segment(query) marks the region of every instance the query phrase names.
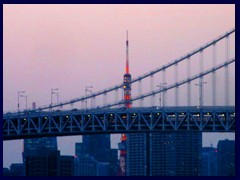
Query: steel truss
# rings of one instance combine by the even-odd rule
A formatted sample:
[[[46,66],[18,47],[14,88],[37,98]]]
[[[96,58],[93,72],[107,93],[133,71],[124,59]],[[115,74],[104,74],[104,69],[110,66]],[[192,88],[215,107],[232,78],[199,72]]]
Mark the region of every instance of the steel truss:
[[[25,114],[8,114],[3,116],[3,140],[7,140],[27,138],[58,136],[77,135],[109,133],[133,133],[171,131],[190,131],[213,132],[235,132],[235,106],[225,106],[217,107],[205,106],[201,108],[196,106],[194,107],[166,107],[161,109],[158,107],[121,109],[105,109],[86,111],[79,111],[37,112]]]

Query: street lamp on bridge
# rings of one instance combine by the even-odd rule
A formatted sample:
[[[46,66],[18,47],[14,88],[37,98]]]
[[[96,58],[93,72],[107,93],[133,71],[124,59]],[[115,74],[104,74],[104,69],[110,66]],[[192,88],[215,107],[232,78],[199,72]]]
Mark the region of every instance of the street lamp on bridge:
[[[53,96],[52,95],[55,94],[57,95],[57,105],[59,102],[59,93],[55,91],[58,91],[60,89],[56,88],[54,88],[52,89],[51,90],[51,107],[53,103]]]
[[[25,91],[18,91],[18,113],[19,111],[20,106],[19,102],[19,98],[21,94],[25,93]]]
[[[168,83],[161,83],[155,87],[159,87],[160,89],[161,90],[162,90],[166,87],[164,86]],[[161,108],[161,92],[158,94],[160,95],[159,98],[159,105]],[[162,101],[163,99],[162,103],[162,107],[164,107],[164,92],[162,93],[163,95]]]
[[[87,92],[90,92],[90,95],[92,95],[92,90],[90,89],[94,87],[92,86],[86,86],[85,89],[85,96],[87,96]],[[87,110],[87,98],[85,101],[85,107]],[[91,100],[91,109],[92,107],[92,98]]]
[[[27,100],[27,95],[20,95],[20,97],[24,97],[26,102],[26,111],[27,109],[27,103],[28,105]]]
[[[199,82],[201,83],[197,83],[194,85],[199,86],[200,90],[199,88],[199,107],[202,108],[203,104],[203,85],[208,83],[206,82]]]

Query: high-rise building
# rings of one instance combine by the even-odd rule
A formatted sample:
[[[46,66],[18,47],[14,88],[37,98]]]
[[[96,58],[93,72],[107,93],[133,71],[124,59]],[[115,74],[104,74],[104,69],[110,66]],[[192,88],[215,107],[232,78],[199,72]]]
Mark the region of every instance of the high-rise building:
[[[26,175],[29,176],[73,176],[74,174],[74,157],[72,156],[62,156],[60,155],[60,151],[56,150],[57,151],[50,151],[46,148],[41,148],[43,149],[37,149],[36,151],[37,153],[26,156]]]
[[[82,143],[75,143],[75,155],[79,157],[85,154],[88,154],[88,146]]]
[[[218,170],[217,158],[218,150],[216,148],[212,147],[203,147],[202,150],[202,159],[201,172],[201,176],[217,176],[218,172],[217,170]]]
[[[25,162],[26,172],[26,176],[56,176],[59,174],[58,170],[58,163],[60,152],[58,151],[49,151],[48,149],[44,148],[40,149],[38,149],[37,148],[36,153],[25,156]]]
[[[44,137],[42,138],[36,138],[28,139],[24,139],[24,143],[23,157],[23,162],[25,165],[25,157],[27,156],[36,154],[38,149],[44,148],[50,151],[56,151],[58,149],[57,144],[57,138],[55,137]]]
[[[109,162],[99,162],[92,156],[88,154],[75,158],[75,167],[76,173],[75,171],[75,176],[111,176],[111,174],[109,171],[111,170]]]
[[[24,139],[24,143],[23,162],[25,167],[25,171],[27,176],[51,176],[70,175],[74,175],[73,170],[74,172],[74,165],[73,156],[71,157],[60,156],[60,151],[58,151],[57,142],[57,138],[55,137],[42,137],[44,138]],[[69,161],[67,162],[67,160],[62,161],[61,158],[65,159],[69,159]],[[68,166],[63,166],[64,163],[69,163],[66,165]],[[62,169],[60,168],[65,167]]]
[[[97,166],[98,162],[94,159],[94,157],[88,154],[84,155],[82,155],[76,158],[76,160],[75,164],[76,170],[75,175],[78,176],[96,176],[97,174]]]
[[[59,167],[58,165],[59,171],[59,176],[74,176],[74,157],[72,156],[59,156]]]
[[[221,176],[235,176],[235,142],[234,140],[230,140],[226,139],[227,140],[220,140],[218,143],[217,150],[218,148],[218,157],[217,155],[218,161],[218,175]]]
[[[79,171],[79,175],[95,175],[99,174],[97,172],[98,168],[97,167],[98,163],[100,163],[99,167],[100,169],[107,168],[104,172],[111,176],[112,176],[116,175],[117,171],[117,166],[118,162],[117,155],[117,149],[111,149],[110,134],[106,134],[102,135],[87,135],[83,136],[83,142],[81,143],[76,143],[75,148],[75,154],[79,159],[79,167],[83,167]],[[87,169],[83,166],[89,166],[89,169]],[[85,168],[87,172],[83,172]]]
[[[95,175],[100,176],[109,176],[110,174],[109,170],[110,170],[109,164],[111,163],[105,162],[98,162],[97,165],[97,174]]]
[[[109,154],[108,155],[107,159],[109,160],[107,161],[109,164],[109,175],[112,176],[116,176],[118,168],[118,163],[119,165],[118,160],[118,149],[111,149]]]
[[[7,168],[3,168],[3,176],[11,176],[11,173],[9,169]]]
[[[10,168],[11,176],[25,176],[25,169],[23,164],[21,163],[15,163],[11,164]]]
[[[55,137],[44,137],[42,138],[25,139],[24,140],[24,147],[23,158],[24,160],[24,156],[31,154],[37,153],[36,152],[37,149],[45,148],[50,151],[56,151],[58,149],[57,144],[57,138]]]
[[[92,155],[97,161],[102,162],[107,162],[107,157],[110,152],[111,148],[110,139],[110,134],[103,134],[99,135],[84,135],[83,138],[83,148],[85,148],[86,147],[88,154]]]
[[[147,155],[146,151],[147,149],[146,145],[147,141],[146,134],[142,134],[138,133],[140,134],[129,134],[127,135],[126,146],[126,175],[129,176],[142,176],[147,175],[147,167],[146,169],[147,161]]]
[[[127,156],[126,171],[128,176],[140,175],[141,176],[199,176],[200,174],[201,146],[202,148],[202,134],[199,132],[158,132],[160,133],[136,134],[128,134],[127,141]]]
[[[48,153],[54,151],[55,153],[58,149],[57,142],[57,137],[41,137],[43,138],[38,138],[24,139],[23,150],[22,157],[23,155],[23,163],[26,168],[26,157],[36,157],[40,154],[38,153],[42,154],[41,151],[45,152],[47,155]],[[33,103],[33,109],[35,108],[34,105],[35,104],[36,106],[36,103]],[[44,158],[44,154],[42,155]],[[41,161],[40,159],[39,163]]]

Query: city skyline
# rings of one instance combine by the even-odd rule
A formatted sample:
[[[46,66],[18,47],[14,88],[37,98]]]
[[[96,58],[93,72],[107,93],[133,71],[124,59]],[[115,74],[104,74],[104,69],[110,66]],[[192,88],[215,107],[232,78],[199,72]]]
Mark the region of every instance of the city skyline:
[[[4,5],[4,57],[3,66],[4,74],[3,111],[17,110],[17,91],[21,90],[25,90],[29,100],[29,106],[31,106],[30,102],[36,102],[37,106],[48,104],[50,103],[50,89],[55,87],[59,88],[59,92],[60,100],[67,100],[84,94],[85,86],[92,85],[96,91],[121,82],[124,71],[125,53],[125,33],[127,28],[130,32],[130,65],[132,77],[135,77],[156,68],[155,65],[159,67],[217,37],[235,26],[235,12],[234,5],[147,5],[147,7],[139,5],[66,5]],[[21,140],[11,142],[4,142],[4,156],[9,157],[10,153],[8,149],[14,147],[9,144],[15,144],[17,149],[21,149]],[[79,137],[62,137],[57,140],[63,144],[76,142]],[[113,146],[120,141],[120,136],[114,135],[112,138],[114,142]],[[195,26],[194,18],[199,19],[199,28]],[[25,107],[24,100],[21,98],[21,108]],[[231,96],[231,102],[235,105],[234,98],[235,96]],[[234,138],[234,133],[225,137]],[[65,150],[63,146],[62,153],[71,153]],[[144,26],[138,18],[143,18]],[[107,14],[111,14],[112,16],[105,17]],[[3,164],[7,162],[5,157]],[[188,17],[189,12],[192,16]],[[182,43],[187,46],[181,46]],[[207,18],[211,14],[211,18]],[[203,40],[200,36],[204,36]],[[41,94],[40,98],[37,94]],[[210,140],[207,144],[211,144]]]

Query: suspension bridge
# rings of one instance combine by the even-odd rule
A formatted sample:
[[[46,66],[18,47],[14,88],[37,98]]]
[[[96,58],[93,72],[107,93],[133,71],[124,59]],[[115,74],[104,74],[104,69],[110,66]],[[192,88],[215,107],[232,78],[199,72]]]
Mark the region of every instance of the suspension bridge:
[[[234,104],[230,105],[230,87],[229,66],[234,65],[235,61],[235,55],[231,55],[230,51],[236,47],[230,47],[230,41],[231,37],[235,42],[235,28],[199,48],[161,67],[133,79],[129,82],[121,83],[97,92],[91,92],[91,94],[61,102],[40,107],[36,109],[29,109],[22,111],[3,113],[3,140],[7,140],[27,138],[75,135],[110,133],[135,133],[165,131],[190,131],[213,132],[235,132],[235,108]],[[129,99],[119,98],[119,94],[123,92],[126,85],[133,87],[138,91]],[[197,85],[199,94],[199,104],[193,104],[192,101],[196,95],[193,96],[192,85]],[[204,94],[206,91],[204,78],[211,80],[211,88],[207,89],[207,98]],[[217,92],[221,91],[225,103],[217,104],[218,99]],[[186,69],[186,77],[182,79],[179,78],[179,69]],[[169,83],[167,73],[171,71],[171,68],[175,69],[171,75],[174,79],[172,83]],[[91,108],[83,107],[87,100],[91,100]],[[203,100],[211,98],[211,105],[205,105]],[[181,103],[184,95],[185,106],[180,105],[179,96],[181,96]],[[82,104],[82,108],[63,108],[69,106],[78,106]],[[127,103],[131,103],[133,108],[127,108],[123,105]],[[192,67],[192,61],[195,66],[199,67],[199,73]],[[158,86],[153,86],[156,79],[161,81]],[[222,79],[221,84],[223,88],[217,88],[219,84],[218,79]],[[156,94],[160,96],[158,105],[156,105]],[[174,104],[170,105],[167,100],[175,99]],[[186,91],[179,93],[181,87]],[[219,71],[221,78],[216,77]],[[204,61],[208,65],[204,67]],[[148,105],[143,106],[147,101]],[[113,100],[108,103],[107,100]],[[199,62],[198,66],[196,58]],[[172,95],[169,98],[168,94]],[[99,102],[102,98],[102,103]],[[194,84],[197,80],[199,82]]]

